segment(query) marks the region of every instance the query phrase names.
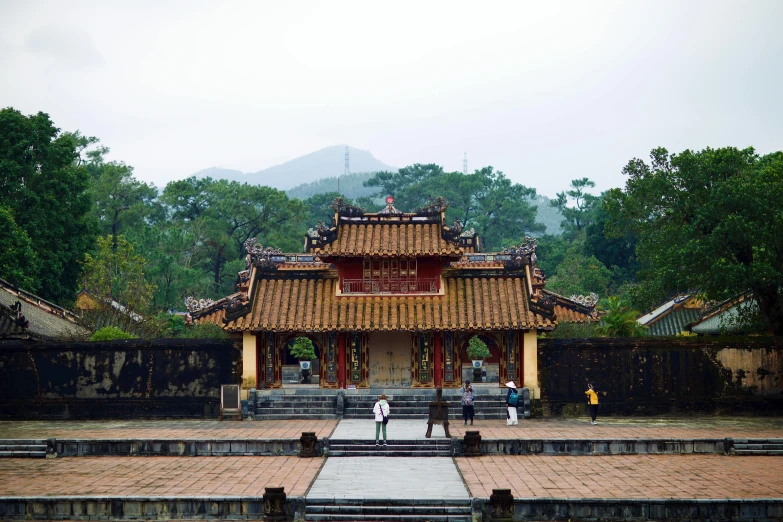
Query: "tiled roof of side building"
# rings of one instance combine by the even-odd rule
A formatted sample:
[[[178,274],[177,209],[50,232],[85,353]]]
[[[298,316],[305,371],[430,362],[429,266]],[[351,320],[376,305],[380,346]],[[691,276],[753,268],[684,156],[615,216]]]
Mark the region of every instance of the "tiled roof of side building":
[[[554,320],[532,312],[528,305],[524,277],[480,277],[470,278],[444,277],[445,295],[386,295],[354,297],[337,295],[338,279],[329,277],[322,278],[265,278],[258,281],[251,312],[229,322],[225,328],[230,331],[364,331],[467,330],[478,329],[495,330],[518,329],[553,329],[556,324]],[[199,321],[222,322],[226,312],[221,310],[198,318]]]
[[[4,338],[43,340],[56,339],[61,340],[82,339],[89,335],[89,331],[77,323],[78,317],[73,313],[14,286],[0,278],[0,317],[0,338]],[[12,313],[10,309],[17,302],[21,302],[21,313],[27,321],[27,327],[20,327],[11,320]]]
[[[542,294],[550,296],[555,300],[554,312],[559,323],[576,323],[595,322],[599,320],[597,313],[595,311],[595,306],[587,306],[576,302],[566,297],[544,289]]]

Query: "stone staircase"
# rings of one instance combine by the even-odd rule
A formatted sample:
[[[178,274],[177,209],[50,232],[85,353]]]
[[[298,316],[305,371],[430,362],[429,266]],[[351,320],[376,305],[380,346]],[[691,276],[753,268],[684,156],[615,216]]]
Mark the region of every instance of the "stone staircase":
[[[336,396],[333,391],[330,395],[306,394],[307,395],[279,394],[261,395],[257,397],[255,411],[255,420],[315,419],[334,419],[338,418],[336,410]]]
[[[430,401],[434,400],[434,394],[402,394],[400,395],[389,395],[388,399],[391,409],[391,416],[395,418],[408,419],[427,419]],[[507,411],[505,405],[505,393],[486,393],[475,396],[474,405],[475,419],[505,419]],[[358,395],[354,396],[346,396],[344,418],[368,418],[377,399],[377,395]],[[462,413],[461,396],[444,393],[443,400],[450,402],[449,413],[449,419],[462,419]]]
[[[783,439],[734,439],[734,455],[771,455],[778,456],[783,455]]]
[[[423,522],[427,521],[436,522],[468,522],[472,521],[470,500],[457,500],[441,499],[437,500],[407,499],[341,499],[337,502],[306,501],[305,520],[312,521],[396,521]]]
[[[23,440],[13,439],[0,439],[0,457],[13,458],[46,458],[47,443],[46,440],[27,439]]]
[[[367,419],[372,417],[372,408],[381,392],[386,393],[392,410],[392,417],[402,419],[426,419],[428,415],[429,402],[435,399],[435,390],[396,389],[392,390],[361,390],[361,393],[344,393],[344,408],[342,412],[338,411],[337,390],[317,390],[303,390],[299,393],[278,392],[257,395],[253,417],[257,420],[311,419]],[[474,398],[475,419],[506,419],[505,392],[500,390],[481,390]],[[450,403],[450,419],[458,420],[462,418],[461,396],[455,393],[444,392],[443,399]]]
[[[390,440],[387,446],[376,446],[374,440],[340,440],[334,439],[329,441],[328,451],[329,457],[364,457],[368,456],[407,457],[450,457],[452,452],[450,440],[442,439]]]

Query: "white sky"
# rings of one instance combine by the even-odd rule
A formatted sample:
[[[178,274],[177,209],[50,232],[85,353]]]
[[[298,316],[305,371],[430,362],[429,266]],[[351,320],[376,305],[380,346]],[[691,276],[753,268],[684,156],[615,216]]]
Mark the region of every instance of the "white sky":
[[[0,0],[0,106],[11,106],[25,113],[48,112],[57,126],[95,136],[112,149],[111,158],[134,165],[137,178],[161,185],[211,166],[256,171],[330,145],[345,144],[368,150],[388,165],[437,162],[449,170],[461,170],[463,153],[467,151],[470,170],[489,164],[549,197],[579,176],[597,181],[596,192],[624,184],[621,168],[633,157],[647,158],[651,148],[663,145],[671,151],[726,146],[754,146],[761,154],[783,149],[783,1],[589,2],[374,2],[16,1]]]

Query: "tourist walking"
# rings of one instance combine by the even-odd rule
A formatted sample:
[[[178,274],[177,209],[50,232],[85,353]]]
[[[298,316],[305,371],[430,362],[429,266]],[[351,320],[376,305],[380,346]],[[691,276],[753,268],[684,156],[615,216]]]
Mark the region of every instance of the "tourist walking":
[[[598,397],[595,391],[592,383],[588,383],[588,390],[584,393],[587,395],[588,403],[588,409],[591,419],[592,425],[597,425],[596,419],[598,407]]]
[[[464,420],[464,425],[467,425],[468,419],[470,420],[470,425],[473,425],[475,411],[474,410],[474,392],[469,380],[466,380],[464,386],[459,390],[462,395],[462,413]]]
[[[379,435],[382,428],[383,440],[383,446],[387,446],[387,429],[386,427],[390,410],[386,394],[382,394],[377,402],[373,405],[373,411],[375,419],[376,430],[375,431],[375,445],[379,446]]]
[[[517,408],[519,404],[519,396],[516,385],[513,381],[509,381],[504,385],[509,389],[506,397],[507,413],[507,425],[518,425]]]

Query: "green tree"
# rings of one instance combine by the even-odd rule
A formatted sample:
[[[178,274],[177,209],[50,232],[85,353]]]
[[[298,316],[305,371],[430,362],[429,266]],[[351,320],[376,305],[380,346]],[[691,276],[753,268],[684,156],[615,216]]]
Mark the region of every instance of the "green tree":
[[[626,230],[618,237],[607,237],[606,232],[610,219],[610,215],[601,203],[594,210],[594,220],[585,228],[584,249],[584,255],[593,256],[599,260],[612,271],[612,281],[611,286],[614,291],[625,284],[637,282],[636,273],[640,268],[635,251],[637,241],[632,231]]]
[[[571,181],[571,189],[557,194],[557,199],[550,200],[550,206],[557,208],[564,217],[561,227],[565,230],[570,230],[579,233],[592,222],[592,217],[593,211],[601,199],[586,192],[586,189],[595,187],[595,183],[586,178],[576,179]]]
[[[710,299],[720,299],[750,291],[775,335],[783,335],[783,190],[783,151],[759,157],[751,147],[743,150],[727,147],[671,155],[663,148],[652,150],[650,165],[639,159],[631,160],[623,171],[629,177],[624,190],[613,189],[606,199],[606,207],[612,219],[609,232],[618,237],[630,228],[638,238],[636,251],[641,264],[640,281],[663,297],[670,290],[700,289]]]
[[[92,213],[101,226],[101,235],[110,235],[115,238],[132,230],[138,230],[146,227],[148,223],[162,218],[162,209],[156,201],[158,192],[154,185],[144,183],[133,177],[133,168],[119,162],[104,162],[102,154],[92,154],[87,166],[92,178],[91,191],[94,203]],[[100,148],[100,152],[108,152],[107,148]]]
[[[623,300],[617,296],[611,296],[601,302],[600,309],[603,313],[598,331],[603,335],[607,337],[632,337],[644,335],[645,327],[637,322],[636,318],[640,315],[638,311],[634,310]]]
[[[28,289],[54,302],[65,304],[73,299],[78,288],[81,271],[80,261],[93,246],[97,231],[96,223],[90,214],[89,175],[82,161],[82,154],[87,143],[77,134],[59,132],[45,112],[27,116],[11,108],[0,109],[0,206],[9,209],[17,227],[26,233],[35,256],[30,258],[30,262],[17,267],[19,280],[33,284]],[[25,239],[17,239],[17,245],[26,243]]]
[[[37,290],[38,286],[34,276],[38,271],[38,258],[32,247],[32,243],[27,233],[16,224],[11,209],[4,207],[0,207],[0,250],[0,277],[19,287],[30,290]]]
[[[194,250],[200,252],[200,258],[194,263],[210,275],[213,295],[224,295],[231,291],[237,267],[243,266],[243,244],[248,238],[257,237],[261,243],[275,246],[288,251],[300,251],[303,244],[305,207],[301,201],[289,199],[284,192],[268,187],[256,186],[207,178],[199,179],[192,177],[185,180],[169,183],[164,190],[161,199],[168,207],[172,217],[194,236]]]
[[[135,251],[134,245],[120,235],[116,240],[111,236],[98,238],[96,255],[86,254],[84,264],[84,286],[92,295],[97,296],[98,306],[111,311],[113,307],[111,302],[115,301],[124,307],[122,314],[128,318],[128,326],[140,321],[141,317],[148,312],[154,289],[147,281],[143,272],[145,264],[144,258]]]
[[[516,242],[527,233],[544,231],[545,227],[536,221],[536,207],[530,203],[536,193],[534,189],[513,183],[501,172],[487,166],[467,175],[457,172],[444,172],[441,166],[433,164],[416,164],[398,170],[396,173],[379,172],[364,183],[368,186],[379,188],[375,196],[394,195],[397,209],[409,211],[426,204],[431,197],[442,196],[450,203],[445,217],[448,221],[461,220],[467,228],[475,227],[483,241],[485,250],[496,250]]]

